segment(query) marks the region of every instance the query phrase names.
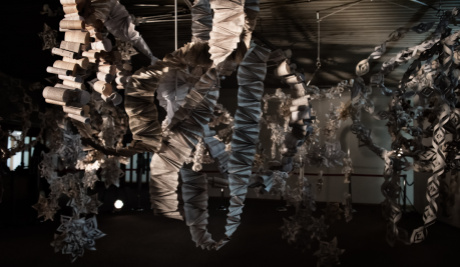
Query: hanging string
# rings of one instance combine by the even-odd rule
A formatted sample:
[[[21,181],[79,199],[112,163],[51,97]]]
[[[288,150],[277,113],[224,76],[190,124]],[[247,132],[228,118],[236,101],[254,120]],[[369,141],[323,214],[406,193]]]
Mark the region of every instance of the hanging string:
[[[178,5],[177,0],[175,0],[174,3],[174,18],[175,36],[175,50],[179,49],[178,48]]]
[[[174,0],[174,19],[175,37],[175,47],[174,51],[176,51],[178,48],[178,11],[178,5],[177,0]],[[177,92],[178,79],[176,73],[175,82],[175,88]],[[175,94],[176,96],[177,98],[177,94]]]
[[[346,4],[347,5],[343,7],[343,8],[329,14],[323,17],[321,20],[323,20],[328,17],[345,10],[364,1],[365,0],[360,0],[352,3]],[[325,10],[321,10],[316,12],[318,15],[320,11],[324,11]]]
[[[311,82],[321,67],[320,50],[321,33],[320,30],[320,22],[328,17],[343,11],[351,7],[360,3],[365,0],[360,0],[353,2],[321,10],[320,10],[316,12],[317,26],[318,37],[317,40],[317,57],[316,68],[311,78],[306,84],[308,86]],[[323,11],[328,10],[334,8],[340,7],[342,6],[344,7],[340,9],[325,16],[321,18],[320,17],[320,11]]]
[[[317,24],[317,36],[318,34],[317,41],[317,55],[316,68],[312,75],[310,79],[306,84],[308,87],[309,85],[321,67],[320,50],[320,37],[321,39],[320,30],[320,22],[319,11],[316,12]]]

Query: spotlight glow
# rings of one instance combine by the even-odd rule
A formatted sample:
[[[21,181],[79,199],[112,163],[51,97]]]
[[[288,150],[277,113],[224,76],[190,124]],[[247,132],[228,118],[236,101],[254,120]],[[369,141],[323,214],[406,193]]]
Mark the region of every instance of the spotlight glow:
[[[114,206],[116,209],[120,209],[122,208],[124,204],[123,201],[119,200],[116,200],[114,204]]]

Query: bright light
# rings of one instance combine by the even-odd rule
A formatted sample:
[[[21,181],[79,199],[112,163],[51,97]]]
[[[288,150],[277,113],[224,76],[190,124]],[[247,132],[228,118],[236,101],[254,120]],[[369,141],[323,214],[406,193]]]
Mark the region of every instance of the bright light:
[[[116,200],[114,204],[114,206],[116,209],[120,209],[122,208],[124,204],[123,201],[119,200]]]

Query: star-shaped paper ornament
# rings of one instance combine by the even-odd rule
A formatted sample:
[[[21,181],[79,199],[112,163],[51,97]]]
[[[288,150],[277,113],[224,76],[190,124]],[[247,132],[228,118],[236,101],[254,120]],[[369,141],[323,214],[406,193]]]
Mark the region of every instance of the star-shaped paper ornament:
[[[44,221],[49,220],[53,221],[55,213],[58,208],[58,206],[57,205],[53,205],[47,198],[42,195],[39,195],[39,199],[37,203],[32,206],[33,208],[37,210],[38,214],[37,218],[44,217]]]

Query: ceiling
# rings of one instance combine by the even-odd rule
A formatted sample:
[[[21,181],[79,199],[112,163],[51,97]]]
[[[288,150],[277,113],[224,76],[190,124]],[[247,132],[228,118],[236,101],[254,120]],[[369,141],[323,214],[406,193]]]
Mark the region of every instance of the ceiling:
[[[437,10],[441,2],[441,10],[451,10],[456,6],[460,6],[459,1],[449,0],[419,0],[434,8],[408,0],[260,0],[261,10],[258,23],[254,33],[256,42],[278,48],[292,50],[292,60],[306,75],[309,80],[316,67],[319,40],[321,68],[311,83],[324,86],[333,85],[342,80],[353,78],[355,65],[362,59],[367,58],[375,46],[380,45],[396,28],[416,26],[420,22],[438,22]],[[41,51],[40,40],[37,35],[43,28],[44,21],[56,29],[61,17],[51,17],[41,14],[43,4],[48,3],[53,10],[60,7],[59,0],[25,0],[21,1],[2,1],[0,8],[0,23],[5,26],[1,29],[6,39],[2,43],[3,50],[0,54],[0,71],[35,82],[46,75],[45,68],[54,61],[48,51]],[[130,13],[139,18],[149,18],[150,23],[141,23],[137,28],[150,46],[154,54],[160,58],[174,50],[174,0],[120,0],[126,7]],[[191,40],[190,19],[190,10],[185,0],[176,0],[178,7],[178,42],[179,47]],[[428,35],[409,32],[400,41],[387,44],[387,57],[402,49],[419,44]],[[137,66],[149,64],[149,60],[138,54],[133,60]],[[317,10],[321,19],[319,33],[316,15]],[[399,80],[396,74],[389,79],[395,81]],[[377,62],[370,67],[379,68]],[[28,68],[28,75],[24,75],[25,68]],[[269,74],[268,81],[272,78]]]
[[[375,47],[385,41],[390,33],[401,27],[410,28],[417,25],[421,22],[438,22],[438,9],[450,11],[456,6],[460,6],[458,1],[421,0],[425,5],[409,0],[315,0],[308,1],[292,0],[260,0],[260,6],[261,10],[258,23],[254,34],[257,42],[281,49],[291,49],[293,54],[292,58],[300,70],[305,72],[307,79],[312,78],[312,74],[315,70],[318,54],[318,41],[321,66],[311,83],[321,86],[334,85],[344,79],[353,78],[355,66],[360,60],[368,57]],[[156,56],[161,57],[174,50],[174,0],[153,1],[145,0],[120,0],[135,17],[149,17],[151,22],[139,24],[138,28]],[[189,9],[185,0],[177,0],[178,8],[178,33],[179,47],[191,40]],[[398,51],[418,44],[426,38],[429,34],[418,34],[412,31],[399,41],[387,44],[387,57],[382,57],[381,62]],[[401,73],[396,72],[394,76],[388,77],[387,82],[397,82]],[[371,67],[378,69],[380,65],[376,61]],[[318,32],[317,11],[321,20]]]
[[[315,70],[319,40],[321,67],[310,84],[324,87],[335,85],[341,80],[353,78],[355,66],[359,61],[368,57],[375,47],[385,41],[390,33],[400,27],[414,27],[420,22],[438,22],[437,10],[441,1],[441,10],[452,10],[460,2],[451,0],[419,0],[434,7],[433,8],[408,0],[313,0],[309,1],[291,0],[261,0],[260,9],[260,16],[254,35],[257,42],[271,47],[292,50],[292,60],[306,76],[308,81]],[[46,73],[46,66],[52,65],[55,59],[48,50],[41,50],[41,41],[38,35],[43,29],[43,22],[56,29],[62,16],[50,16],[41,13],[45,2],[55,11],[61,7],[59,0],[24,0],[22,1],[1,1],[0,6],[0,18],[2,39],[0,57],[0,72],[23,81],[49,83],[44,79],[51,76]],[[166,54],[174,51],[174,0],[121,0],[131,14],[139,18],[149,18],[150,22],[140,24],[137,28],[150,46],[154,54],[161,58]],[[370,65],[376,71],[385,59],[402,49],[419,44],[428,34],[419,34],[409,31],[404,38],[396,42],[387,43],[387,55]],[[178,37],[179,47],[191,40],[190,19],[190,10],[185,0],[177,0],[179,14],[178,29]],[[270,70],[266,80],[266,88],[275,88],[282,85]],[[149,60],[144,55],[137,55],[132,58],[135,68],[148,64]],[[402,73],[396,71],[386,79],[386,86],[397,83]],[[223,86],[234,88],[236,79],[230,78],[223,82]],[[316,15],[317,10],[321,19],[319,33]],[[229,102],[236,102],[236,95],[228,96]],[[3,98],[7,103],[3,106],[8,110],[9,98]],[[64,37],[58,36],[59,41]]]

